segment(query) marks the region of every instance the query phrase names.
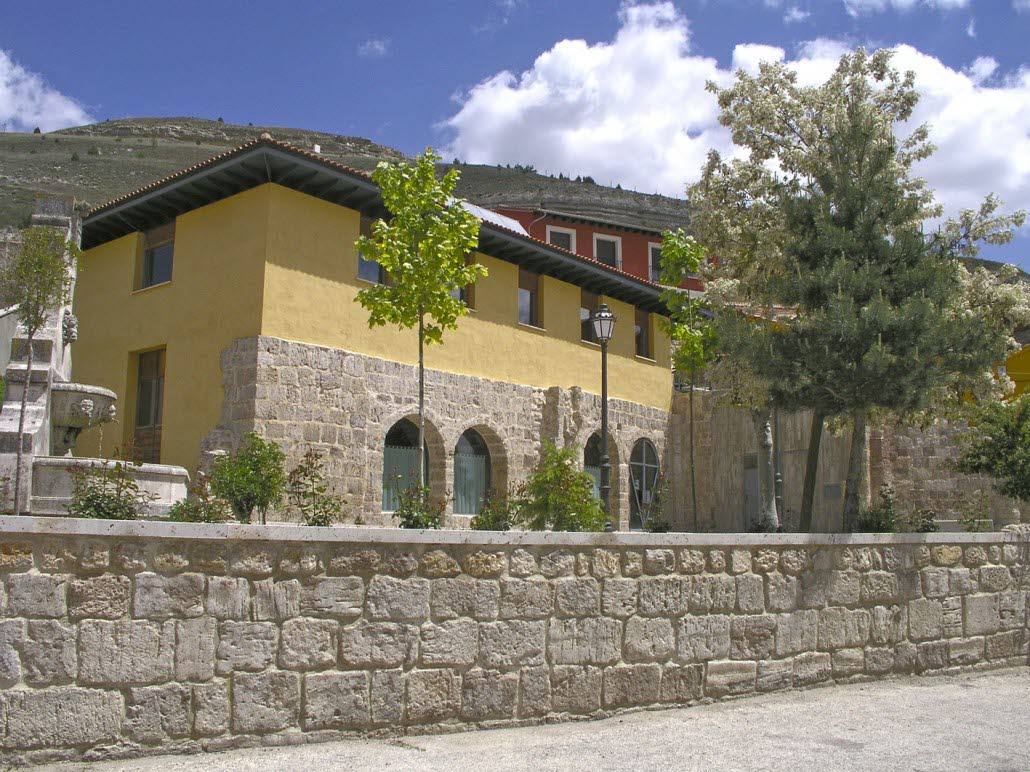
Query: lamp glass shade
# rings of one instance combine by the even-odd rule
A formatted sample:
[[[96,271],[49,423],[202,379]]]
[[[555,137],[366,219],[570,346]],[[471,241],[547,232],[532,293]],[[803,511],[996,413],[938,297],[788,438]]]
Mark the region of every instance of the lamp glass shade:
[[[596,339],[600,342],[605,342],[610,341],[613,335],[616,318],[607,305],[608,304],[601,304],[593,316],[592,322]]]

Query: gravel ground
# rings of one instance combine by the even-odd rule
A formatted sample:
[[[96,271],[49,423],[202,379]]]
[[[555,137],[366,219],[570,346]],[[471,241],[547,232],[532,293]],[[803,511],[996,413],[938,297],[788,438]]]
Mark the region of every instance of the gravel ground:
[[[1026,770],[1030,769],[1030,667],[946,677],[910,678],[778,694],[685,709],[637,712],[597,721],[394,739],[349,741],[282,748],[261,748],[191,756],[166,756],[118,762],[58,765],[50,769],[131,770],[150,772],[178,770],[307,770],[364,769],[389,770],[550,770],[653,769],[858,770]]]

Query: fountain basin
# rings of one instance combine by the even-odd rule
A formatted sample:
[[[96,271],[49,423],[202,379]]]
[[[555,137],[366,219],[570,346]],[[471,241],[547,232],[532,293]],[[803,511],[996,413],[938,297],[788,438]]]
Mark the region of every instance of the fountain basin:
[[[186,498],[189,479],[187,470],[178,466],[158,464],[136,464],[105,459],[64,456],[38,456],[33,459],[31,513],[38,516],[68,516],[67,506],[71,503],[74,487],[73,471],[95,466],[113,467],[117,463],[123,463],[142,491],[150,495],[152,500],[143,508],[140,515],[141,519],[162,519],[167,517],[172,504]]]
[[[56,382],[51,386],[50,409],[52,432],[52,452],[55,456],[68,454],[74,446],[78,436],[84,429],[114,420],[117,395],[112,391],[102,387],[76,383]]]

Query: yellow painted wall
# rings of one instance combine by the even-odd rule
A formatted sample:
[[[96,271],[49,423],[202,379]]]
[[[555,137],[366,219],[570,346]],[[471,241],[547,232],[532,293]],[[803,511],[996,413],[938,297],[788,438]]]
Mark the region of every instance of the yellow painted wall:
[[[136,384],[133,354],[166,346],[166,367],[161,462],[195,468],[202,440],[220,420],[223,394],[219,354],[237,338],[262,335],[339,348],[407,363],[417,362],[416,333],[388,327],[368,330],[367,314],[354,299],[363,282],[357,279],[358,212],[275,185],[264,185],[180,216],[176,222],[172,280],[167,284],[133,292],[133,279],[143,238],[136,233],[91,249],[83,255],[74,304],[80,320],[79,339],[73,346],[73,379],[110,388],[118,394],[120,421],[116,427],[104,427],[102,450],[96,428],[82,435],[76,452],[81,455],[109,454],[132,439]],[[542,282],[543,331],[517,324],[517,266],[482,255],[476,256],[490,271],[475,287],[475,311],[445,336],[444,344],[427,349],[427,367],[538,387],[577,386],[599,393],[599,347],[579,341],[579,287],[545,276]],[[672,395],[667,341],[657,322],[653,325],[655,362],[633,357],[633,307],[608,300],[619,319],[609,361],[611,396],[667,409]]]
[[[1006,370],[1008,375],[1015,383],[1015,390],[1014,395],[1018,396],[1026,391],[1030,390],[1030,346],[1026,346],[1021,349],[1010,356],[1006,361]]]
[[[414,331],[385,327],[369,330],[366,312],[354,299],[364,283],[357,278],[357,255],[354,245],[359,226],[359,213],[272,184],[264,299],[261,330],[263,335],[339,348],[407,363],[417,363],[417,338]],[[580,288],[550,277],[543,277],[541,296],[544,331],[517,324],[517,266],[478,253],[476,257],[490,272],[476,284],[473,313],[458,321],[458,329],[446,333],[443,344],[427,348],[426,363],[429,368],[540,387],[579,386],[592,393],[600,393],[599,347],[580,341]],[[671,400],[668,341],[659,324],[653,324],[654,349],[658,359],[653,362],[634,357],[633,306],[608,299],[619,320],[610,350],[609,383],[611,396],[666,409]]]
[[[166,371],[161,462],[196,468],[201,441],[219,422],[223,395],[219,354],[235,339],[259,334],[269,190],[266,185],[184,214],[177,219],[172,278],[169,283],[133,292],[135,264],[142,240],[139,234],[127,236],[86,251],[80,264],[74,302],[79,322],[79,337],[72,349],[74,380],[110,388],[118,394],[119,424],[104,427],[102,452],[106,455],[131,440],[136,398],[136,376],[130,364],[132,353],[166,346]],[[94,429],[81,435],[75,453],[87,457],[98,454],[99,430]]]

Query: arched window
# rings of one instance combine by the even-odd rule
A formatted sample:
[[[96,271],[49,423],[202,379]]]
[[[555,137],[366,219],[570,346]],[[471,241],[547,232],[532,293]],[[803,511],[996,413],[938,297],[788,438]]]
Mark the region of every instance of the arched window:
[[[630,529],[641,530],[647,513],[654,501],[658,486],[659,470],[658,455],[652,443],[646,439],[640,439],[633,446],[630,462],[631,482],[630,519]]]
[[[593,489],[596,498],[600,499],[600,484],[602,457],[600,434],[595,433],[590,436],[584,448],[584,471],[594,479]]]
[[[454,514],[478,514],[490,488],[491,478],[490,456],[486,443],[478,432],[471,428],[462,434],[455,447],[454,456]]]
[[[412,421],[406,418],[397,422],[387,433],[384,444],[383,467],[383,512],[394,512],[399,506],[401,493],[410,487],[417,486],[419,481],[418,464],[418,426]],[[422,457],[424,476],[428,484],[429,457],[428,444],[424,443]]]

